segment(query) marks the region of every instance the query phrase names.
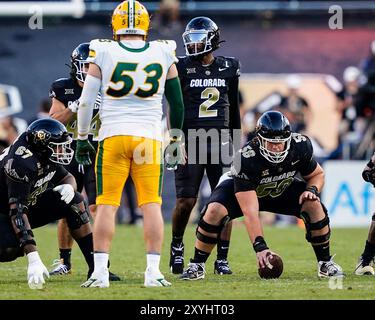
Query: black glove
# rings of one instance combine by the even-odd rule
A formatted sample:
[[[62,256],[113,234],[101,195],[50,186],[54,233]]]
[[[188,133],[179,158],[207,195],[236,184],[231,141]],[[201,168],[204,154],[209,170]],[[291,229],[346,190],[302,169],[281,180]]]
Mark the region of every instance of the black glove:
[[[375,188],[375,168],[373,168],[369,170],[365,170],[362,172],[362,176],[363,178],[366,182],[370,182]]]

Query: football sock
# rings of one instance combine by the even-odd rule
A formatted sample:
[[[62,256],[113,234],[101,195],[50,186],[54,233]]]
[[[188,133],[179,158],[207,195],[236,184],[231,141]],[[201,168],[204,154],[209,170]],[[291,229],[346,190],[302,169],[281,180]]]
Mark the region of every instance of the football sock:
[[[317,259],[319,261],[329,261],[330,259],[330,250],[329,241],[328,243],[315,245],[312,245],[313,248]]]
[[[363,251],[362,258],[364,263],[369,264],[374,257],[375,255],[375,245],[371,243],[368,241],[366,241],[364,252]]]
[[[229,245],[230,241],[228,240],[223,240],[219,239],[217,246],[217,260],[227,260],[229,248]]]
[[[89,234],[81,238],[77,239],[75,239],[80,248],[81,251],[84,256],[90,271],[94,269],[93,249],[93,238],[92,233],[89,233]]]
[[[61,249],[61,248],[59,249],[60,255],[60,259],[62,259],[64,264],[69,268],[71,267],[71,253],[72,249]]]
[[[95,272],[103,272],[107,271],[108,262],[109,256],[109,254],[104,252],[94,252],[94,258],[95,268]]]
[[[160,259],[160,254],[156,253],[149,253],[146,255],[147,263],[147,267],[148,271],[150,269],[157,271],[159,271]]]
[[[200,250],[196,248],[195,247],[194,259],[190,262],[197,263],[205,263],[207,260],[210,254],[210,253],[205,252]]]
[[[172,245],[174,246],[178,246],[182,244],[183,242],[183,236],[179,235],[177,235],[173,233],[172,240]]]

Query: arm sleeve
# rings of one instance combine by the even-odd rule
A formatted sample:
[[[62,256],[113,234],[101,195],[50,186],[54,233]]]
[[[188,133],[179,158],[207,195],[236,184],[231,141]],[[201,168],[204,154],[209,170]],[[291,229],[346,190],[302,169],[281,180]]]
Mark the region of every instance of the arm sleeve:
[[[80,98],[80,102],[77,114],[78,130],[78,139],[84,140],[87,139],[90,128],[90,125],[92,117],[95,102],[99,91],[101,86],[101,80],[97,78],[87,74],[84,84],[83,90]]]
[[[182,129],[184,118],[184,106],[182,92],[180,82],[178,77],[172,79],[166,80],[165,89],[165,95],[169,104],[169,120],[171,129]]]

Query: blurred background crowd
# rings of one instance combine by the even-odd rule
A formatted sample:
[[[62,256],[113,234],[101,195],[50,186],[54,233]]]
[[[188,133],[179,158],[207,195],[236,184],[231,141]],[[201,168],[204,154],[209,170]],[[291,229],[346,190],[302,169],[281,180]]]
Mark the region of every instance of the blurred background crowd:
[[[375,9],[375,3],[371,1],[231,1],[162,0],[162,1],[142,1],[152,15],[152,27],[149,40],[162,39],[174,39],[177,43],[177,55],[184,55],[184,50],[181,35],[187,22],[194,16],[205,15],[213,19],[220,28],[222,37],[225,41],[217,54],[237,57],[241,62],[241,111],[244,144],[253,128],[260,114],[270,109],[279,110],[286,114],[296,132],[307,134],[312,138],[316,157],[322,163],[328,159],[359,160],[368,159],[375,147],[375,38],[373,16]],[[51,83],[56,79],[69,75],[68,63],[72,49],[82,42],[97,38],[111,38],[110,20],[111,12],[119,2],[107,0],[71,1],[84,5],[84,14],[79,17],[63,12],[43,15],[43,29],[29,29],[30,15],[20,13],[17,1],[0,1],[0,150],[12,143],[19,133],[23,132],[29,123],[37,118],[47,117],[51,103],[48,94]],[[123,204],[118,215],[118,223],[142,224],[131,181],[124,190]],[[166,172],[164,179],[163,211],[168,221],[175,200],[173,173]],[[343,29],[330,29],[328,23],[333,14],[328,11],[333,4],[342,6]],[[211,192],[206,182],[202,190],[197,212]],[[70,1],[44,1],[44,3],[66,4]],[[280,225],[294,221],[277,220]],[[4,9],[15,8],[13,13]],[[274,223],[273,217],[269,223]]]

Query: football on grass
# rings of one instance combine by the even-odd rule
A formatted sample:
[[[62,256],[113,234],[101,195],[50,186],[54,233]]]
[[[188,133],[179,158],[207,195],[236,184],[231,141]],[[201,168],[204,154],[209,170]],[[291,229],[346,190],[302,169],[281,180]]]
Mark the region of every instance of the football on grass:
[[[268,261],[265,267],[266,268],[259,268],[258,271],[260,277],[264,279],[272,279],[279,278],[281,275],[283,271],[283,262],[280,256],[276,254],[274,254],[268,253],[267,258]]]

